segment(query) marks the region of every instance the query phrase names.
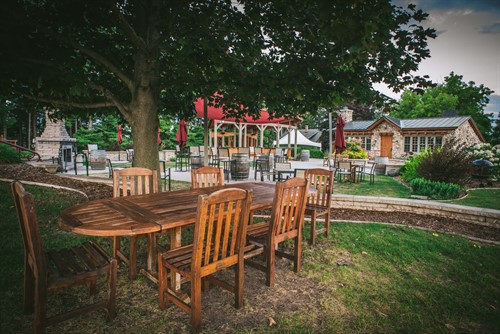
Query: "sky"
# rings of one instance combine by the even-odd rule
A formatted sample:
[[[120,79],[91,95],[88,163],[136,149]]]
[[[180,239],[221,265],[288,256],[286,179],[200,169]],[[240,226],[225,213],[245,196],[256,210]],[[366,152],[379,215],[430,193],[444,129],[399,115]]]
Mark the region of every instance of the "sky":
[[[393,0],[392,4],[406,8],[410,2],[430,15],[423,23],[424,27],[430,27],[435,29],[438,36],[428,41],[431,57],[421,62],[417,75],[429,75],[431,80],[436,83],[443,83],[444,77],[449,75],[452,71],[456,74],[462,75],[464,82],[474,81],[476,86],[482,84],[495,92],[490,97],[490,103],[485,109],[486,113],[494,112],[495,119],[499,117],[500,107],[500,0]],[[378,85],[374,87],[386,95],[395,98],[399,98],[400,94],[395,94],[386,87]]]

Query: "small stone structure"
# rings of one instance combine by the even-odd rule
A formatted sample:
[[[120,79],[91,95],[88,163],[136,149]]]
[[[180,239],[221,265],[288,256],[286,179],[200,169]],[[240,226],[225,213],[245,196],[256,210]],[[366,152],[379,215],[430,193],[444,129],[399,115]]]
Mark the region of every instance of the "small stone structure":
[[[57,158],[64,169],[73,167],[73,162],[75,150],[75,145],[76,139],[70,137],[66,130],[64,120],[54,120],[50,119],[48,110],[45,110],[46,127],[40,137],[36,137],[36,150],[40,155],[43,160],[49,160]]]

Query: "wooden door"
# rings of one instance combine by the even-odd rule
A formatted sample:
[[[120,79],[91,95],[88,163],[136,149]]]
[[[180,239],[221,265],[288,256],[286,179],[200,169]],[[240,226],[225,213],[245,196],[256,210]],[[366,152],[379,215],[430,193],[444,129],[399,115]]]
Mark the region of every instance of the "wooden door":
[[[392,158],[392,151],[393,135],[391,134],[387,134],[385,135],[381,135],[381,147],[380,156],[384,156],[390,158]]]

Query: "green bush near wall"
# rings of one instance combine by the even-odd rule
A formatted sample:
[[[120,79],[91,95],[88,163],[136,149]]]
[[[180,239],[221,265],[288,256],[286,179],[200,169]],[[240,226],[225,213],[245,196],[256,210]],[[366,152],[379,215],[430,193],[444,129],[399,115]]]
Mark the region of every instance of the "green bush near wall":
[[[20,163],[21,161],[20,155],[18,154],[14,148],[4,144],[0,144],[0,163],[5,164],[11,164]]]
[[[299,157],[303,149],[304,150],[309,150],[310,154],[310,158],[316,158],[321,159],[324,157],[324,153],[321,150],[309,147],[298,147],[297,152],[297,157]],[[292,152],[294,152],[293,147],[292,148]]]
[[[416,195],[426,196],[432,199],[446,200],[450,199],[454,199],[459,197],[461,193],[461,189],[460,185],[451,183],[447,183],[436,181],[432,181],[426,180],[422,178],[414,178],[410,183],[411,188]]]

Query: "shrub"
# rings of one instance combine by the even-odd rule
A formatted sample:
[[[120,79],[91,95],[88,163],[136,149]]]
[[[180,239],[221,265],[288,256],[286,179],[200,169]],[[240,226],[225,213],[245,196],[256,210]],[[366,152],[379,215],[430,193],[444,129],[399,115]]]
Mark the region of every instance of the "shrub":
[[[500,179],[500,143],[492,147],[490,143],[479,143],[468,147],[469,153],[473,160],[480,159],[485,159],[493,163],[494,166],[491,172],[490,178],[496,179]]]
[[[359,141],[355,140],[348,140],[346,143],[346,148],[343,153],[343,154],[347,154],[349,157],[349,159],[364,159],[368,158],[368,153],[361,148],[361,145]]]
[[[11,164],[20,163],[21,159],[19,155],[13,147],[4,144],[0,144],[0,163],[5,164]]]
[[[409,182],[416,178],[421,177],[418,172],[417,169],[420,163],[424,158],[427,154],[427,152],[423,152],[423,153],[416,155],[411,156],[411,157],[406,160],[404,165],[401,167],[400,172],[402,178],[407,182]]]
[[[454,139],[448,141],[440,148],[429,150],[416,167],[416,172],[422,177],[427,180],[434,181],[438,181],[446,183],[454,183],[463,186],[469,181],[472,169],[472,159],[465,145],[457,143],[458,142]]]
[[[309,150],[310,152],[310,158],[316,158],[321,159],[324,157],[324,153],[321,150],[308,147],[298,147],[297,152],[297,156],[299,157],[301,153],[302,150]],[[292,148],[292,152],[294,152],[293,146]]]
[[[426,196],[432,199],[453,199],[459,197],[461,192],[461,186],[457,184],[432,181],[426,180],[422,178],[414,178],[410,183],[412,189],[415,194],[419,195]]]

